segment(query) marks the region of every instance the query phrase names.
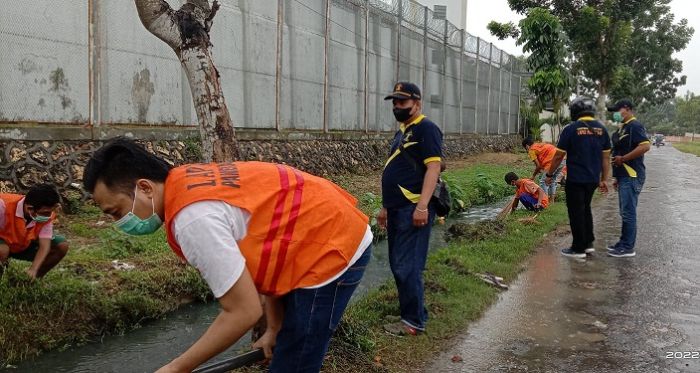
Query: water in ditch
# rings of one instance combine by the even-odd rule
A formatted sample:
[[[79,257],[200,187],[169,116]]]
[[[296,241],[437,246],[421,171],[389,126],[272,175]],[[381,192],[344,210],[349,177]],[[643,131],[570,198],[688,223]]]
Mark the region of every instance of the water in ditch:
[[[184,351],[201,336],[217,315],[219,310],[216,301],[207,304],[197,303],[186,305],[161,320],[153,321],[138,329],[129,332],[122,336],[109,336],[100,341],[62,351],[54,351],[24,362],[15,367],[1,370],[14,373],[65,372],[85,373],[89,372],[140,373],[152,372]],[[370,289],[383,283],[392,276],[389,267],[387,242],[383,240],[374,245],[373,257],[358,288],[353,296],[355,298],[364,294]],[[495,217],[504,205],[505,201],[474,207],[454,218],[444,225],[436,224],[432,231],[430,251],[446,246],[444,235],[446,227],[455,222],[475,222]],[[227,358],[250,348],[250,336],[247,335],[211,363]]]

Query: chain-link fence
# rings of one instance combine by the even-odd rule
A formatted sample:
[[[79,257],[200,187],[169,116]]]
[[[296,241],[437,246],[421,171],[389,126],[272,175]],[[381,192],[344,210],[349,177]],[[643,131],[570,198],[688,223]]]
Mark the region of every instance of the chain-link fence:
[[[220,0],[222,7],[215,19],[211,34],[215,62],[220,73],[225,96],[236,127],[260,129],[381,132],[396,129],[390,105],[382,99],[399,79],[417,83],[423,90],[424,112],[448,133],[510,134],[517,131],[520,86],[522,81],[516,59],[477,37],[458,29],[444,19],[437,19],[430,9],[413,0]],[[187,80],[174,53],[140,24],[132,1],[62,0],[37,0],[20,3],[0,0],[4,10],[0,15],[0,47],[3,51],[0,63],[0,122],[88,123],[97,126],[126,124],[147,125],[192,125],[196,120]],[[168,0],[171,6],[177,7],[184,1]]]

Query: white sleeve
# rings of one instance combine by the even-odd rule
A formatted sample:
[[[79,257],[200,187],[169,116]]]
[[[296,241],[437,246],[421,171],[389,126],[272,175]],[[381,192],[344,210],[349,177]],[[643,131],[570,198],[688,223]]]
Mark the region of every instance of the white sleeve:
[[[239,279],[245,268],[245,259],[240,250],[236,241],[242,239],[247,234],[247,223],[250,215],[238,207],[232,206],[222,201],[201,201],[188,206],[181,210],[175,218],[173,227],[175,237],[187,261],[198,270],[209,286],[216,298],[223,296]]]

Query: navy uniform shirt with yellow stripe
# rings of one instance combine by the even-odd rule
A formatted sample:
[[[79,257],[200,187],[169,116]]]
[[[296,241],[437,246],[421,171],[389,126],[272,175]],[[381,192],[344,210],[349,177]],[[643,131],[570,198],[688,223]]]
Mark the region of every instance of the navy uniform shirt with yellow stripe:
[[[612,156],[622,156],[633,151],[638,145],[650,143],[644,126],[633,117],[623,123],[619,130],[614,133],[612,137],[613,149]],[[621,166],[613,166],[613,177],[617,178],[624,177],[645,177],[645,174],[644,155],[626,162]]]
[[[423,115],[408,124],[402,124],[393,139],[390,154],[385,164],[382,177],[382,190],[383,206],[387,208],[396,208],[418,202],[422,188],[427,163],[438,161],[442,161],[442,133],[438,126]],[[401,154],[402,150],[407,154]]]
[[[604,152],[610,152],[611,146],[611,142],[609,134],[603,125],[592,117],[586,116],[565,126],[561,132],[559,141],[557,145],[558,150],[566,152],[567,160],[567,183],[596,184],[600,182],[602,170],[602,158]]]

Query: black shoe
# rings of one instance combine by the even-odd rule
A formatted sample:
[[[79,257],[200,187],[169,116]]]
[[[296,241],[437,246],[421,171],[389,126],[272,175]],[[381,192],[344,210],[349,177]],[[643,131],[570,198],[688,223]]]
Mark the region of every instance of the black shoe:
[[[561,253],[563,256],[575,258],[584,259],[586,258],[586,253],[584,252],[578,252],[574,251],[570,248],[566,248],[561,250]]]
[[[627,250],[618,248],[616,249],[608,252],[608,256],[619,258],[633,257],[636,256],[636,252],[632,249]]]

